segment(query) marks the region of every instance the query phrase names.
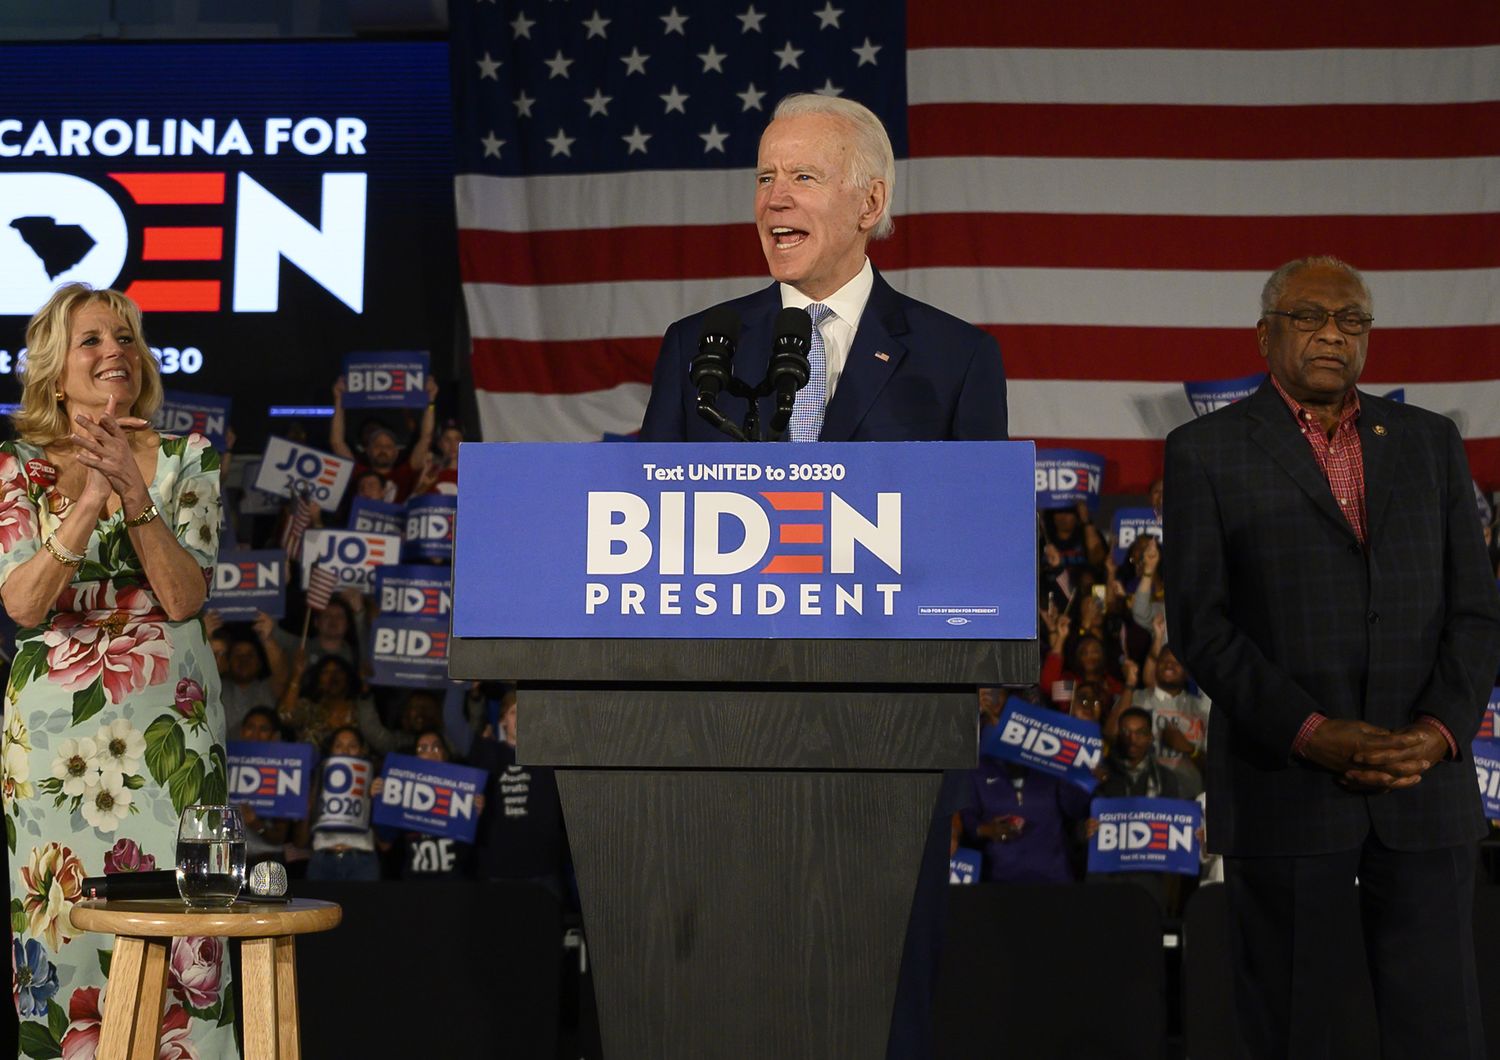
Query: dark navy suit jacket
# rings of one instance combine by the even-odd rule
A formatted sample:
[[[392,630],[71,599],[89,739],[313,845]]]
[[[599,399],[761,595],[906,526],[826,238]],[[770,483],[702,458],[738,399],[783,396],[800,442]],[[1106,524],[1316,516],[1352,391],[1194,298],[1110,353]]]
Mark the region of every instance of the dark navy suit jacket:
[[[1471,842],[1485,831],[1469,748],[1485,707],[1500,655],[1500,595],[1484,549],[1469,471],[1457,428],[1444,416],[1362,392],[1358,426],[1366,478],[1368,546],[1362,549],[1286,404],[1268,380],[1253,396],[1172,431],[1166,445],[1164,578],[1170,643],[1214,703],[1210,719],[1207,830],[1212,849],[1241,856],[1322,854],[1357,848],[1371,828],[1385,845],[1396,850],[1423,850]],[[1396,729],[1427,713],[1443,722],[1460,745],[1459,760],[1436,763],[1413,788],[1368,797],[1341,789],[1332,774],[1293,758],[1290,749],[1305,718],[1313,712]]]
[[[1004,440],[1008,437],[1005,379],[998,345],[990,335],[946,313],[896,292],[876,270],[872,289],[823,424],[820,441]],[[674,323],[664,336],[640,437],[642,441],[720,441],[728,439],[699,416],[689,374],[704,314],[699,313]],[[740,315],[743,327],[734,362],[735,375],[754,386],[764,378],[770,353],[774,318],[782,307],[777,283],[725,304]],[[742,423],[747,401],[724,393],[718,399],[718,409],[735,423]],[[775,405],[773,396],[760,400],[762,424],[768,424]]]

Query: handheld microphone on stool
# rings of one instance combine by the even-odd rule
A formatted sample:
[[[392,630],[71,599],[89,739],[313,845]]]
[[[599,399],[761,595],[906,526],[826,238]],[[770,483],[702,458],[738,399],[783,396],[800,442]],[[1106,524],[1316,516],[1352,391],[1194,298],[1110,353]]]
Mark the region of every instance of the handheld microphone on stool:
[[[149,871],[119,873],[85,878],[82,882],[82,895],[88,899],[119,900],[143,900],[174,899],[180,897],[175,870],[151,870]],[[261,862],[252,868],[245,891],[249,898],[277,900],[287,892],[287,879],[285,867],[277,862]]]
[[[787,427],[793,412],[796,394],[809,382],[810,369],[808,353],[813,325],[810,314],[803,308],[787,307],[780,310],[774,321],[772,349],[768,372],[768,379],[776,394],[776,408],[770,422],[770,435],[773,440],[779,439]]]

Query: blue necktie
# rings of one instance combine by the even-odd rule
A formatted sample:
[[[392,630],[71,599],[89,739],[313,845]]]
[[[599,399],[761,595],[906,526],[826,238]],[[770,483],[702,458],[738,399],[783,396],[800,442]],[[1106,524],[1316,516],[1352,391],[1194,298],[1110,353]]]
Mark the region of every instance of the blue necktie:
[[[827,401],[827,375],[826,352],[820,326],[833,312],[828,306],[814,303],[806,308],[813,322],[809,350],[809,381],[797,394],[790,423],[790,439],[794,442],[818,441],[825,414]]]

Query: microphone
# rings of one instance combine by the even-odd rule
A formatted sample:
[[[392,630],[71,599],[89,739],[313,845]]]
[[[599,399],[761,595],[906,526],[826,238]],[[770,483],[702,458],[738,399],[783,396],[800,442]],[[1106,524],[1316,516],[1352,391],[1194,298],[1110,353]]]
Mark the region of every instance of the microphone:
[[[102,876],[85,878],[81,883],[82,896],[91,899],[116,900],[138,900],[175,899],[180,897],[175,870],[151,870],[147,871],[110,874]],[[277,899],[285,895],[287,890],[287,877],[285,867],[277,862],[266,861],[256,864],[251,870],[243,899]]]
[[[779,312],[774,320],[772,349],[767,378],[776,391],[776,408],[770,423],[771,436],[778,439],[786,429],[792,415],[796,395],[809,381],[810,370],[808,354],[813,324],[809,313],[803,309],[788,306]]]
[[[720,391],[729,385],[732,361],[741,330],[741,322],[738,314],[724,306],[717,306],[707,311],[698,341],[698,352],[690,364],[690,381],[698,388],[700,405],[705,403],[712,404]]]

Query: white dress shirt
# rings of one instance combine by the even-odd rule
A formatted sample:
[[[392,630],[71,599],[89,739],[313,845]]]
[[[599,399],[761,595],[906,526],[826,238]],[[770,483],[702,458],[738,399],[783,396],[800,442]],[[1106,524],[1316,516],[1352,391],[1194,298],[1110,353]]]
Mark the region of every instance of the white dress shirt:
[[[846,361],[860,319],[873,287],[873,268],[867,257],[860,271],[838,291],[818,303],[832,310],[819,329],[823,337],[827,374],[827,396],[831,401]],[[780,287],[783,309],[792,307],[806,309],[815,302],[790,284],[782,283]]]

